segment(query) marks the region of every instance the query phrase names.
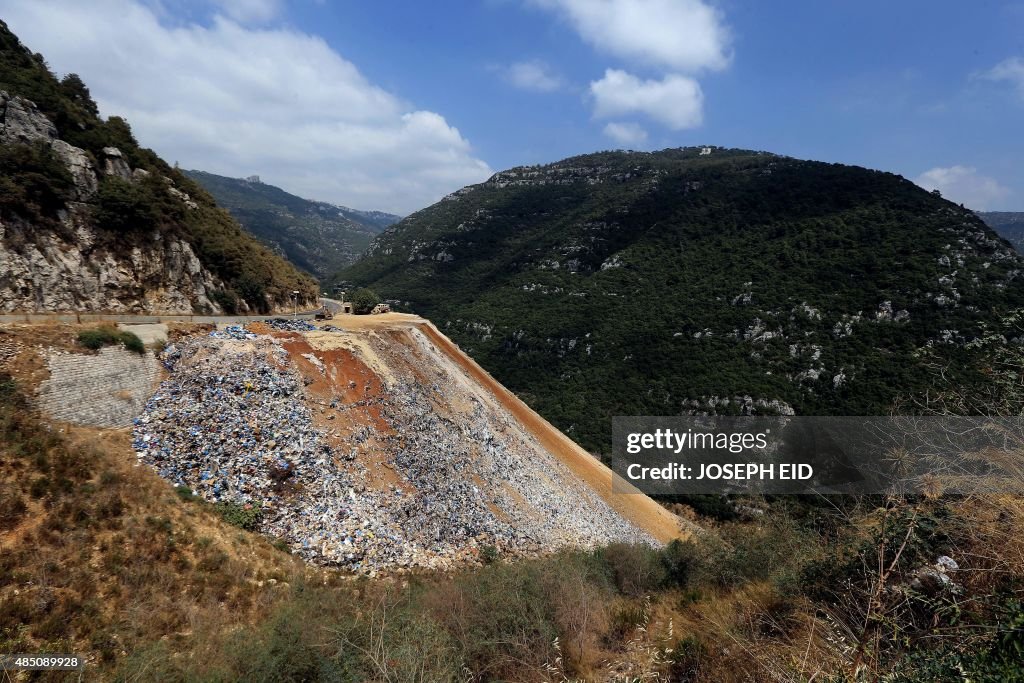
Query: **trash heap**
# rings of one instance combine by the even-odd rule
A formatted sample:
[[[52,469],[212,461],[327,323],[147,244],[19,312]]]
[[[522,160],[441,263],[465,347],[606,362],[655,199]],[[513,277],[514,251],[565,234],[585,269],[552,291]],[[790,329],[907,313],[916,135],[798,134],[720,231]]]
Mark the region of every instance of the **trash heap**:
[[[265,339],[247,350],[209,355],[197,354],[204,349],[203,341],[193,340],[166,348],[163,360],[172,372],[187,362],[190,370],[164,382],[147,403],[143,414],[134,421],[133,444],[139,458],[175,484],[187,486],[208,500],[250,503],[268,498],[267,493],[278,480],[302,476],[330,457],[330,450],[321,444],[306,407],[292,397],[298,387],[295,377],[266,361],[267,351],[278,364],[287,364],[287,352]]]
[[[472,396],[470,413],[445,413],[457,384],[445,372],[422,363],[422,355],[375,337],[376,352],[394,366],[398,379],[378,395],[346,405],[332,399],[329,406],[340,411],[374,409],[392,429],[384,434],[370,426],[354,429],[339,446],[337,433],[316,426],[310,409],[324,411],[322,400],[306,395],[306,381],[287,351],[271,336],[254,334],[242,328],[229,328],[212,334],[187,339],[167,347],[161,359],[171,372],[134,423],[133,442],[139,460],[173,483],[187,487],[206,500],[258,506],[262,512],[260,531],[285,540],[294,552],[315,563],[339,566],[370,575],[386,569],[418,567],[445,568],[477,560],[483,546],[493,546],[506,555],[531,555],[568,544],[585,546],[617,540],[654,542],[651,538],[624,520],[545,452],[539,458],[536,444],[520,436],[507,413],[497,415]],[[368,486],[372,476],[356,453],[372,439],[401,484]],[[320,374],[325,367],[302,354]]]
[[[242,326],[228,326],[221,330],[216,330],[210,333],[210,337],[218,339],[231,339],[240,340],[255,339],[257,335],[247,330]]]
[[[267,325],[276,330],[283,331],[301,332],[310,331],[317,329],[313,324],[301,319],[274,318],[266,321]]]
[[[451,377],[407,350],[393,347],[377,349],[383,355],[389,355],[392,367],[414,366],[425,381],[397,383],[380,403],[380,410],[390,424],[401,426],[401,446],[395,449],[394,466],[421,493],[406,513],[424,538],[442,544],[482,538],[506,554],[534,554],[566,545],[591,546],[617,541],[656,543],[652,537],[628,523],[529,437],[524,438],[509,414],[484,405],[477,397],[468,397],[473,409],[452,419],[437,408],[449,404],[458,391]]]
[[[308,409],[297,394],[302,383],[290,366],[287,352],[269,337],[253,335],[246,345],[234,343],[238,337],[213,334],[168,347],[163,357],[173,376],[161,384],[133,425],[133,444],[139,460],[155,468],[162,477],[189,489],[206,500],[260,506],[262,514],[261,532],[286,540],[293,550],[309,560],[369,571],[378,567],[363,567],[359,539],[374,536],[373,527],[353,514],[354,483],[350,475],[334,466],[333,453],[314,426]]]

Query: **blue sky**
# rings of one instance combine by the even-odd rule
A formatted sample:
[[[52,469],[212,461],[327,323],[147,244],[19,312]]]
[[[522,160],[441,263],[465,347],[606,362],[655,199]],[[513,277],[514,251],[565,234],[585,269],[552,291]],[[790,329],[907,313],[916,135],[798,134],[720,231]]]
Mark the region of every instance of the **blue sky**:
[[[689,0],[501,0],[421,2],[322,0],[0,0],[0,15],[33,50],[44,52],[55,72],[78,71],[89,84],[104,114],[125,114],[142,143],[184,166],[239,176],[254,173],[297,194],[353,206],[407,213],[496,170],[603,149],[651,149],[700,144],[740,147],[892,170],[977,209],[1024,209],[1024,1],[776,2]]]

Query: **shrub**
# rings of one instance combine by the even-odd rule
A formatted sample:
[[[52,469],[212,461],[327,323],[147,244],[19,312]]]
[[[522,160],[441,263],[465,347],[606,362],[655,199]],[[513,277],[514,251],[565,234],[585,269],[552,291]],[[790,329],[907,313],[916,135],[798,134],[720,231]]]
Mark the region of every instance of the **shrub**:
[[[17,525],[20,520],[27,510],[25,503],[20,494],[7,486],[0,484],[0,531],[4,531],[12,528]]]
[[[607,635],[609,644],[616,645],[626,640],[633,631],[647,620],[644,604],[624,603],[616,608],[611,614],[610,623]]]
[[[233,502],[220,502],[216,504],[215,508],[225,521],[244,530],[251,531],[257,530],[262,519],[262,510],[258,505],[248,504],[241,504]]]
[[[707,657],[707,648],[695,636],[688,636],[682,640],[674,647],[671,658],[670,680],[689,681],[698,680],[701,667],[701,661]]]
[[[178,498],[184,502],[191,502],[197,499],[197,497],[188,486],[182,485],[178,485],[174,487],[175,494],[179,497]]]
[[[142,355],[145,351],[145,346],[139,337],[130,331],[122,331],[112,327],[102,326],[97,328],[81,331],[78,335],[78,341],[81,345],[93,350],[97,350],[105,346],[120,344],[129,350]]]
[[[646,545],[638,544],[613,543],[598,553],[611,570],[616,586],[622,593],[632,596],[641,596],[661,586],[665,581],[667,574],[658,551]]]
[[[551,644],[559,634],[553,613],[554,607],[549,585],[561,569],[552,562],[537,561],[508,564],[499,562],[459,574],[453,580],[431,584],[421,597],[432,619],[455,638],[466,666],[482,680],[523,680],[523,671],[534,670],[536,680],[544,663],[553,661],[557,655]]]
[[[239,299],[237,294],[231,289],[225,289],[221,290],[214,290],[211,294],[211,299],[227,314],[235,314],[238,310]]]
[[[665,584],[669,586],[684,587],[688,585],[692,574],[700,559],[698,548],[696,544],[690,541],[685,542],[675,539],[668,544],[661,552],[660,557],[665,570]]]
[[[903,683],[924,683],[934,681],[954,681],[969,680],[987,683],[1024,683],[1024,608],[1016,600],[1010,600],[1000,607],[1000,620],[993,633],[981,642],[975,642],[968,648],[947,645],[932,649],[924,649],[912,652],[896,665],[896,673],[889,679]]]
[[[121,342],[127,350],[134,352],[141,355],[145,353],[145,346],[139,337],[133,333],[125,331],[121,333]]]
[[[45,497],[49,492],[51,485],[50,480],[46,477],[42,477],[33,480],[30,486],[30,494],[32,498],[37,499]]]
[[[661,503],[676,503],[689,506],[699,515],[723,522],[735,520],[738,516],[733,502],[726,496],[706,494],[658,494],[653,497]]]
[[[155,197],[140,184],[115,177],[106,177],[101,183],[98,191],[95,218],[99,227],[119,233],[134,231],[145,232],[155,227],[161,217]]]
[[[316,633],[308,624],[309,616],[294,605],[277,613],[256,633],[239,634],[230,644],[228,656],[240,680],[263,681],[339,680],[341,676],[335,664],[321,649],[314,646]]]
[[[237,290],[241,298],[245,300],[252,308],[264,313],[269,312],[267,301],[267,284],[262,278],[254,274],[244,274],[234,282],[234,286]]]
[[[50,147],[42,143],[0,145],[0,215],[19,214],[24,218],[42,223],[52,227],[59,225],[55,215],[70,196],[73,181],[67,169]]]
[[[485,564],[491,564],[498,560],[499,554],[497,547],[487,543],[480,548],[480,559]]]
[[[229,560],[228,555],[221,550],[211,549],[207,549],[199,560],[196,565],[196,569],[201,572],[212,573],[217,571],[223,567]]]

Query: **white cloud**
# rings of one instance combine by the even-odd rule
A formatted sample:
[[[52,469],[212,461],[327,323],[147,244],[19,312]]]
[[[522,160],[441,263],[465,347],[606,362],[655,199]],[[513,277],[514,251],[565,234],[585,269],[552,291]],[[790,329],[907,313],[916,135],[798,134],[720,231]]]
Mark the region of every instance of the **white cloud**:
[[[647,132],[639,124],[624,122],[610,122],[603,129],[604,134],[622,145],[631,146],[638,146],[643,144],[647,139]]]
[[[241,23],[265,23],[278,16],[282,10],[281,0],[213,0],[214,4],[219,8],[224,15]]]
[[[502,70],[504,78],[513,85],[521,89],[539,92],[551,92],[561,89],[564,85],[563,80],[551,70],[550,66],[540,60],[531,60],[512,64]]]
[[[406,213],[429,204],[461,186],[485,179],[492,172],[486,163],[474,157],[469,142],[438,113],[418,110],[371,82],[320,38],[289,29],[251,29],[220,16],[209,26],[163,26],[150,9],[137,0],[48,0],[5,0],[4,20],[33,51],[42,52],[55,71],[80,73],[105,115],[124,115],[141,143],[183,166],[234,176],[261,175],[265,180],[303,196],[364,208]]]
[[[607,69],[603,78],[590,84],[590,91],[594,101],[594,115],[599,118],[609,118],[638,113],[642,113],[674,130],[695,127],[702,123],[703,96],[699,83],[693,79],[685,76],[670,74],[659,80],[642,80],[622,70]]]
[[[1005,60],[996,65],[992,68],[980,74],[981,78],[994,81],[1005,81],[1009,83],[1016,89],[1019,96],[1024,99],[1024,59],[1017,57],[1013,57]]]
[[[660,80],[642,80],[624,70],[607,69],[603,78],[589,84],[595,118],[607,118],[630,114],[642,113],[674,130],[700,126],[703,118],[703,95],[699,82],[687,75],[709,70],[722,70],[731,62],[731,36],[722,14],[709,0],[525,0],[530,3],[561,15],[584,40],[598,50],[629,62],[659,69],[665,74]],[[627,144],[635,142],[638,131],[610,123],[605,129],[605,134]]]
[[[533,4],[555,11],[566,18],[583,39],[598,49],[624,59],[667,68],[673,71],[688,73],[704,69],[722,69],[730,62],[730,33],[719,11],[704,0],[531,0]]]
[[[945,198],[960,203],[973,210],[989,210],[1010,194],[1009,189],[1001,185],[993,178],[979,174],[976,168],[956,165],[949,167],[936,167],[924,172],[913,181],[926,190],[938,189]]]

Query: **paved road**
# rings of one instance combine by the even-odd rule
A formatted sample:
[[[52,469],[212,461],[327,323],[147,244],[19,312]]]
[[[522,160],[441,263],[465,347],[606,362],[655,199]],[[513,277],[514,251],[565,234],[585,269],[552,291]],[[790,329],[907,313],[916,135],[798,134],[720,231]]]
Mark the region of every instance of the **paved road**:
[[[324,305],[328,307],[332,314],[337,314],[341,313],[343,309],[341,301],[325,297],[321,297],[320,302]]]
[[[158,315],[83,313],[13,313],[11,314],[0,314],[0,324],[33,323],[79,323],[106,322],[140,324],[175,322],[218,323],[241,323],[266,320],[273,318],[293,318],[291,313],[281,313],[245,316],[177,315]],[[318,309],[298,312],[295,317],[302,319],[313,319]]]

